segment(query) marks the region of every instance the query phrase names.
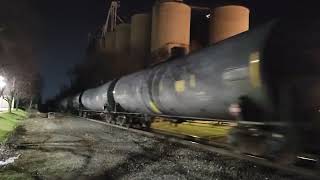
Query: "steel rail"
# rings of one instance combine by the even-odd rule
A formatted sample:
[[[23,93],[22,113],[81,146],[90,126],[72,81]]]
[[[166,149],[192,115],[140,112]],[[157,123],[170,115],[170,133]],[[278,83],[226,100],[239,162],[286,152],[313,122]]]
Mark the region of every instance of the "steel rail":
[[[120,129],[135,133],[144,135],[149,137],[156,138],[169,142],[184,145],[189,147],[196,148],[211,152],[216,153],[234,158],[248,161],[264,166],[284,171],[292,174],[301,175],[308,178],[315,179],[320,179],[320,171],[307,169],[302,167],[291,165],[282,165],[278,163],[273,162],[264,158],[255,156],[248,154],[242,154],[232,151],[232,148],[228,144],[214,142],[200,138],[191,136],[183,135],[179,135],[171,133],[166,132],[161,130],[155,130],[147,131],[138,129],[130,128],[125,127],[93,119],[88,118],[78,117],[89,121],[106,125]]]

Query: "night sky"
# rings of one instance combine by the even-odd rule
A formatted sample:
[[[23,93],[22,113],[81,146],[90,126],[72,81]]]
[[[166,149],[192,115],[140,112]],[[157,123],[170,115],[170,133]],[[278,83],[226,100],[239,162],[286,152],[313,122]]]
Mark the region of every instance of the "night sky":
[[[69,83],[67,72],[73,66],[82,62],[85,57],[85,52],[87,45],[88,32],[94,32],[100,26],[104,24],[108,8],[109,1],[103,0],[15,0],[19,4],[24,4],[26,11],[30,16],[28,20],[32,19],[32,23],[23,25],[30,26],[31,34],[35,48],[35,56],[40,66],[40,71],[44,81],[43,94],[44,99],[54,96],[58,92],[61,85]],[[300,5],[294,5],[283,1],[279,2],[274,0],[260,0],[258,1],[239,1],[244,3],[250,7],[251,11],[251,28],[262,23],[285,14],[290,11],[294,11]],[[124,19],[128,19],[132,13],[151,11],[153,0],[121,0],[120,14]],[[185,2],[197,5],[206,5],[211,6],[224,1],[202,0],[190,0]]]

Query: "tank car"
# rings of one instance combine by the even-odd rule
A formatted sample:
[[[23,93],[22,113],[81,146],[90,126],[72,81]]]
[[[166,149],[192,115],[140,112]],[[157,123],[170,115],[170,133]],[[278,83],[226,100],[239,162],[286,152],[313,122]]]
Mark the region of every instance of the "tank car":
[[[132,112],[140,112],[148,114],[190,117],[220,119],[234,119],[229,112],[229,108],[232,104],[237,103],[241,96],[247,96],[257,103],[266,111],[271,112],[270,105],[267,98],[267,93],[259,77],[259,63],[263,60],[262,56],[262,52],[272,24],[267,25],[251,32],[242,34],[218,44],[204,49],[185,57],[181,57],[172,61],[151,68],[119,79],[118,83],[116,84],[114,97],[116,101],[125,109]]]
[[[72,112],[73,111],[77,112],[79,110],[80,106],[80,99],[82,95],[82,93],[80,93],[76,94],[76,95],[72,97],[72,103],[71,101],[72,105],[71,103]]]
[[[96,88],[89,89],[81,93],[81,95],[78,100],[79,102],[79,109],[81,116],[84,112],[84,115],[89,115],[89,113],[109,113],[109,114],[116,111],[115,106],[115,102],[113,97],[113,93],[114,87],[117,81],[118,80],[115,80],[108,82],[105,84]]]
[[[88,90],[83,93],[81,99],[81,104],[86,108],[93,111],[100,111],[118,114],[121,120],[140,114],[144,117],[153,116],[169,116],[183,118],[193,118],[216,119],[237,120],[239,125],[231,134],[231,143],[238,145],[248,151],[247,147],[254,147],[250,151],[258,155],[265,154],[280,153],[285,147],[294,151],[303,149],[309,152],[320,150],[319,145],[313,146],[316,142],[313,137],[319,135],[319,117],[320,97],[318,91],[320,87],[320,64],[319,58],[320,38],[320,20],[301,18],[297,18],[284,18],[264,25],[183,57],[180,57],[121,78],[117,81],[113,81],[95,89]]]
[[[80,93],[73,96],[69,96],[64,98],[60,101],[58,105],[60,110],[64,112],[73,112],[77,111],[79,106],[80,106],[79,102],[78,98],[79,99],[80,94]]]
[[[320,44],[320,24],[318,20],[297,17],[277,20],[250,31],[241,34],[184,57],[178,58],[148,69],[120,78],[114,89],[114,99],[124,109],[130,112],[138,112],[157,116],[161,115],[191,118],[197,118],[239,120],[240,128],[233,132],[233,137],[238,140],[242,138],[241,142],[249,142],[256,145],[253,150],[258,155],[271,152],[278,153],[284,146],[291,150],[305,148],[312,151],[320,149],[312,139],[320,134],[316,131],[320,128],[318,121],[320,100],[317,91],[320,86],[319,50]],[[249,144],[241,143],[244,149]],[[262,146],[268,146],[263,148],[255,148]]]

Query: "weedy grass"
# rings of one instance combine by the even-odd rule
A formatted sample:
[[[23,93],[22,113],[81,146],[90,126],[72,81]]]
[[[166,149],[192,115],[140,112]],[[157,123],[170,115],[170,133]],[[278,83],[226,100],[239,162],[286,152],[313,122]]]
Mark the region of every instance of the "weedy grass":
[[[22,110],[13,110],[12,113],[4,112],[5,113],[0,113],[0,143],[3,143],[11,132],[17,127],[19,123],[23,121],[27,116],[27,112],[26,112]]]

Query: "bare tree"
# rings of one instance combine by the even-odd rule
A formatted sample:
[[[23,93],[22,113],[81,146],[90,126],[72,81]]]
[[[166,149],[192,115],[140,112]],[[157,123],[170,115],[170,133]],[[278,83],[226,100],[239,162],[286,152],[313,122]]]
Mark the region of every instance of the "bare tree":
[[[8,103],[8,111],[10,114],[12,110],[13,100],[14,102],[14,97],[16,92],[15,83],[16,81],[14,77],[12,81],[12,82],[7,85],[4,91],[3,95],[4,101],[5,99]]]
[[[38,70],[33,53],[33,47],[30,39],[21,37],[19,33],[16,29],[9,26],[3,32],[0,33],[0,75],[6,78],[6,87],[2,90],[1,95],[8,103],[8,111],[11,112],[14,99],[18,101],[23,99],[29,101],[29,107],[31,107],[33,103],[37,96],[40,92],[41,80],[39,76]]]

